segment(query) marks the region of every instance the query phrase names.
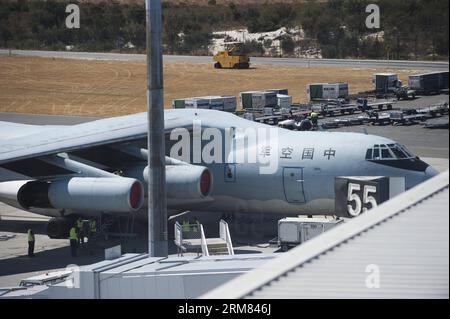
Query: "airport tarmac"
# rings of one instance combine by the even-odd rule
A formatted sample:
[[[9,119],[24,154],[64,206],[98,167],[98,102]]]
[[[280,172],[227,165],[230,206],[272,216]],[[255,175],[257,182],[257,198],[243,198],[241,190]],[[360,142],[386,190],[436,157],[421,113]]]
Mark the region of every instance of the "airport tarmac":
[[[135,239],[129,239],[121,242],[117,239],[100,240],[92,247],[86,244],[86,248],[78,248],[78,256],[74,258],[70,256],[70,244],[68,239],[50,239],[46,234],[46,225],[49,218],[20,210],[0,202],[0,287],[8,287],[17,286],[22,279],[52,271],[64,270],[69,265],[83,266],[104,260],[104,249],[120,244],[122,245],[122,253],[143,253],[147,251],[147,238],[143,235]],[[235,254],[262,253],[271,253],[278,251],[278,247],[262,242],[254,241],[250,243],[245,241],[233,240]],[[27,256],[28,245],[27,240],[27,231],[30,227],[35,233],[35,257],[31,258]],[[177,250],[173,240],[169,240],[169,256],[177,256]],[[191,255],[198,256],[195,252],[183,254],[187,256]],[[206,227],[219,228],[215,224]]]
[[[412,152],[420,157],[430,158],[449,158],[449,129],[429,129],[419,124],[406,126],[376,125],[363,125],[343,127],[336,129],[331,129],[328,131],[364,132],[365,128],[368,134],[381,136],[392,139],[406,146]],[[419,109],[427,107],[431,105],[442,103],[449,103],[449,95],[434,95],[432,96],[421,96],[414,100],[402,100],[395,104],[393,108],[404,109]],[[447,115],[437,119],[440,121],[449,121],[449,116]],[[356,117],[361,114],[355,114]]]

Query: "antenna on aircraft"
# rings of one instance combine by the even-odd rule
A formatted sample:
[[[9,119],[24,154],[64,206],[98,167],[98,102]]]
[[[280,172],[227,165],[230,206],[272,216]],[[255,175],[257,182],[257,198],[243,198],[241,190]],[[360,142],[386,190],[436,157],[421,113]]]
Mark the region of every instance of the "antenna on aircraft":
[[[168,257],[167,210],[165,163],[164,124],[163,89],[163,69],[162,54],[161,31],[162,19],[161,0],[146,0],[146,12],[147,30],[146,34],[147,58],[147,94],[148,116],[148,186],[148,251],[150,256],[155,257]]]

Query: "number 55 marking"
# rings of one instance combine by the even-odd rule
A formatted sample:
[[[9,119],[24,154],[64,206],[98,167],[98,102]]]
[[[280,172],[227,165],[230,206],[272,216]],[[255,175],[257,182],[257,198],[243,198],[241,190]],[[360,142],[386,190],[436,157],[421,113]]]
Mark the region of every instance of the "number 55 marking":
[[[373,196],[369,196],[370,193],[375,194],[377,193],[377,189],[376,186],[369,185],[365,185],[364,189],[363,200],[364,204],[369,204],[372,206],[369,208],[365,207],[363,208],[363,212],[376,207],[377,206],[377,202],[375,198]]]
[[[368,208],[363,206],[363,204],[370,204],[372,209],[377,206],[376,199],[372,196],[368,195],[377,193],[377,189],[375,186],[367,185],[364,186],[363,197],[363,201],[354,191],[361,191],[361,185],[353,183],[349,183],[348,188],[348,193],[347,200],[349,204],[347,205],[348,209],[348,213],[352,216],[355,217],[368,210]],[[351,204],[353,201],[354,205]],[[352,207],[355,206],[355,208]]]

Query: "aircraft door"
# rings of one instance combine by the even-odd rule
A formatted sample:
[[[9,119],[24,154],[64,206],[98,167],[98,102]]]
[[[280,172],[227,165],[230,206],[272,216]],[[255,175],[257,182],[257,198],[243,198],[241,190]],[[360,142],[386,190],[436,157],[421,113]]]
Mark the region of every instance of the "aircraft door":
[[[287,202],[292,203],[298,203],[298,204],[306,202],[304,191],[303,168],[283,168],[283,181],[284,191]]]

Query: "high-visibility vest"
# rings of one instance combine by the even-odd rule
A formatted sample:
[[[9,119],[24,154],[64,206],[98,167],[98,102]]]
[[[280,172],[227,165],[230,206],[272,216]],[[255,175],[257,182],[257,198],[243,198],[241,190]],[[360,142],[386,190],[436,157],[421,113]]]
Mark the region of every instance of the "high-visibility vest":
[[[195,221],[193,224],[192,231],[194,232],[198,232],[199,228],[200,225],[198,221]]]
[[[189,232],[190,230],[190,223],[187,221],[183,221],[182,226],[183,233],[184,232]]]
[[[96,221],[94,220],[93,219],[90,223],[90,231],[92,232],[96,232]]]
[[[77,225],[78,229],[82,229],[83,227],[83,221],[82,220],[78,220],[77,223]]]
[[[69,236],[70,240],[76,240],[78,239],[77,234],[76,228],[74,227],[73,226],[70,230],[70,232]]]
[[[35,239],[34,234],[30,231],[32,230],[28,230],[28,241],[31,242],[31,241],[35,241]]]

